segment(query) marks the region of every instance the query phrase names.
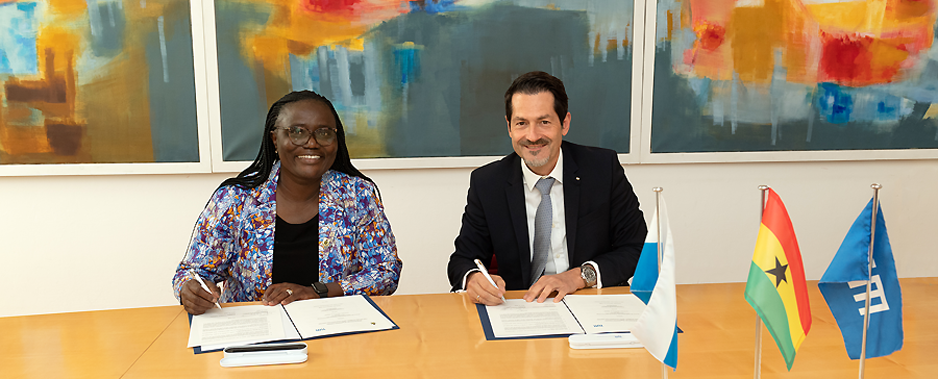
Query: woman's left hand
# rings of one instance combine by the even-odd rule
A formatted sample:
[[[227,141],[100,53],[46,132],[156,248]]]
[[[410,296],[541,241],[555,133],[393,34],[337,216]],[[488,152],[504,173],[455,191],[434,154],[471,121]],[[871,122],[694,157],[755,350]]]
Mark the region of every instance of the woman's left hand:
[[[279,304],[286,305],[294,301],[319,298],[312,286],[305,286],[293,283],[279,283],[271,285],[267,288],[261,301],[263,305],[271,306]]]

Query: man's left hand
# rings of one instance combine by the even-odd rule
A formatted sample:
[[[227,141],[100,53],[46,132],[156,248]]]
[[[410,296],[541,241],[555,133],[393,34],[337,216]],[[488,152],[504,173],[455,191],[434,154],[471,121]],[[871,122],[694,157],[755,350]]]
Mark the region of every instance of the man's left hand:
[[[584,288],[586,284],[580,275],[580,267],[575,268],[559,274],[553,275],[544,275],[533,285],[523,297],[525,301],[530,302],[535,300],[542,304],[553,292],[557,293],[553,302],[560,302],[566,294],[574,293],[580,288]]]

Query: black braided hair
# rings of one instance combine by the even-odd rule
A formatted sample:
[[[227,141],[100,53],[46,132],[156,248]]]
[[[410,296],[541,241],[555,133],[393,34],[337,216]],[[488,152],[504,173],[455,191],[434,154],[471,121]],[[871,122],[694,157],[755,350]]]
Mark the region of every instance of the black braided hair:
[[[335,118],[337,129],[337,141],[338,145],[336,157],[330,169],[364,179],[374,184],[373,180],[361,173],[351,162],[347,146],[343,125],[332,103],[324,97],[312,91],[305,90],[292,92],[284,96],[273,104],[268,111],[262,140],[259,152],[253,163],[236,177],[230,178],[222,182],[219,188],[229,185],[233,185],[245,188],[254,188],[259,186],[269,177],[273,164],[280,157],[276,154],[271,135],[282,109],[285,105],[302,100],[314,100],[326,104]]]

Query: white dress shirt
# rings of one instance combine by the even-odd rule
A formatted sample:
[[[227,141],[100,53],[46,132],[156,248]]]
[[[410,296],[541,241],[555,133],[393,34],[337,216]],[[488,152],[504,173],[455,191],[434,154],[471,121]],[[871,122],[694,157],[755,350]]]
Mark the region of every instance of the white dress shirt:
[[[569,267],[566,239],[565,217],[563,187],[563,155],[561,150],[555,166],[547,176],[555,179],[549,193],[552,210],[552,221],[550,239],[549,253],[545,268],[545,275],[551,275],[566,271]],[[523,182],[530,257],[534,257],[535,219],[537,209],[542,199],[542,194],[535,186],[539,179],[545,178],[533,172],[521,159]]]
[[[551,201],[552,211],[552,221],[549,254],[545,269],[545,275],[553,275],[567,271],[570,267],[566,237],[564,196],[563,187],[563,172],[564,164],[562,151],[560,149],[556,165],[547,176],[555,179],[549,193]],[[542,198],[541,192],[535,186],[537,181],[543,177],[535,173],[521,160],[527,222],[530,257],[533,259],[534,253],[534,237],[536,212]],[[598,264],[592,261],[586,261],[593,267],[597,274],[596,288],[602,288]]]

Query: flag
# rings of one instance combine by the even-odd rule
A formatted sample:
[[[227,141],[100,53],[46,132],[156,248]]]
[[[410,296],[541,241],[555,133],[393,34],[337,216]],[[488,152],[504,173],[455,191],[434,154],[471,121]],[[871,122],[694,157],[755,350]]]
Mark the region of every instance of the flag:
[[[631,332],[655,358],[672,368],[676,369],[677,361],[677,314],[674,272],[675,264],[674,249],[664,200],[661,196],[659,207],[653,217],[632,283],[631,291],[647,304]],[[660,232],[664,245],[660,273],[658,269],[658,226],[659,210],[661,215]]]
[[[866,357],[871,358],[889,355],[903,347],[902,304],[901,292],[882,210],[878,207],[874,245],[872,278],[868,271],[873,201],[872,198],[850,228],[834,258],[819,282],[819,288],[827,303],[841,330],[848,355],[851,359],[859,359],[861,354],[862,334],[866,296],[866,286],[868,279],[872,279],[869,322]]]
[[[811,316],[802,260],[799,248],[790,218],[780,198],[772,189],[767,189],[768,197],[763,213],[762,221],[755,248],[745,291],[745,298],[759,316],[774,339],[790,371],[797,351],[809,331],[811,324]]]
[[[658,216],[656,211],[653,215],[651,224],[648,229],[649,230],[634,274],[630,284],[630,291],[639,298],[647,305],[659,275],[658,258],[658,245],[657,225]],[[667,234],[667,228],[663,229],[662,234]]]

